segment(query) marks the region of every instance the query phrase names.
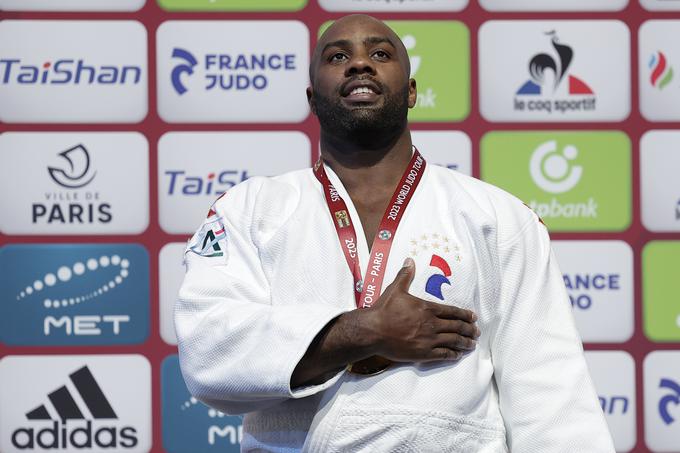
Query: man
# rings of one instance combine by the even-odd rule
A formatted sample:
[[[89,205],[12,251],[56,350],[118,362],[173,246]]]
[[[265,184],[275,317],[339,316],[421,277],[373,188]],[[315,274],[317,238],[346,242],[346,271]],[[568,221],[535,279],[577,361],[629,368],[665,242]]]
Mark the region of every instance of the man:
[[[614,452],[613,446],[588,373],[560,273],[551,253],[547,231],[538,218],[516,198],[483,182],[426,163],[412,147],[406,113],[416,102],[416,82],[411,78],[407,52],[394,31],[369,16],[353,15],[337,20],[320,38],[311,61],[308,101],[321,126],[321,162],[309,169],[271,178],[253,178],[233,188],[214,204],[204,225],[191,240],[186,256],[187,272],[175,313],[181,365],[188,388],[197,398],[222,411],[234,414],[245,413],[242,450],[338,452],[368,451],[570,453]]]

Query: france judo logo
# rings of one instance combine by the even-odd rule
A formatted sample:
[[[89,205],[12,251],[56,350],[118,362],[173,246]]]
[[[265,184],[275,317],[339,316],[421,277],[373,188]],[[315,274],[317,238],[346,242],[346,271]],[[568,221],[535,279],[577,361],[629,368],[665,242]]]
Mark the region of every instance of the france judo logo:
[[[442,286],[445,284],[451,285],[449,278],[452,274],[450,267],[444,258],[438,255],[433,254],[430,261],[430,266],[438,268],[442,273],[435,273],[429,277],[426,283],[426,292],[443,301],[444,297],[442,293]]]

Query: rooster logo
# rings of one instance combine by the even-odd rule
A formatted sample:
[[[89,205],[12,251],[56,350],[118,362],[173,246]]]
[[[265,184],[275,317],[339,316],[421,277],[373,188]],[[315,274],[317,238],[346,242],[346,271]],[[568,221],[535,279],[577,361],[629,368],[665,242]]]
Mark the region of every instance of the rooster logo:
[[[546,33],[551,39],[552,46],[557,54],[557,59],[546,53],[539,53],[532,58],[529,63],[529,71],[531,79],[524,83],[517,92],[517,94],[524,95],[541,95],[543,90],[543,86],[546,82],[546,72],[551,71],[554,76],[552,91],[555,92],[567,73],[570,65],[572,61],[574,52],[570,46],[560,43],[555,30]],[[568,75],[568,93],[571,95],[575,94],[586,95],[594,95],[593,90],[581,79],[572,75]]]

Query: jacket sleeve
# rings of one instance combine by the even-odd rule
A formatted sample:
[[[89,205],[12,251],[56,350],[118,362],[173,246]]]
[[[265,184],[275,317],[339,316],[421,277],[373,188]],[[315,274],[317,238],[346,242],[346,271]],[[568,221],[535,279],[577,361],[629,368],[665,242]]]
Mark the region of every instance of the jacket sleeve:
[[[257,246],[252,237],[258,223],[248,206],[254,204],[247,190],[236,186],[214,205],[204,223],[190,240],[185,253],[186,274],[175,306],[174,319],[177,336],[181,370],[190,393],[207,404],[229,414],[238,414],[261,409],[291,398],[299,398],[317,393],[331,386],[341,375],[342,371],[323,384],[291,390],[290,381],[293,370],[318,332],[330,321],[346,310],[310,301],[302,301],[272,306],[270,288],[259,259]]]
[[[551,249],[546,228],[530,210],[524,209],[527,216],[518,232],[504,244],[499,244],[501,287],[499,302],[499,319],[492,343],[492,358],[502,414],[506,428],[508,445],[511,452],[532,453],[573,453],[577,452],[600,453],[613,453],[615,449],[585,362],[581,340],[576,329],[562,276]]]

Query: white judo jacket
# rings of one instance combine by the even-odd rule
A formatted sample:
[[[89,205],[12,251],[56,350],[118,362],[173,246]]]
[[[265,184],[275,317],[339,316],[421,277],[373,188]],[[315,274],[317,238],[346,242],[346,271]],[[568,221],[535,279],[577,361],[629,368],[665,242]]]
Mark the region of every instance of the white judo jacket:
[[[383,288],[392,282],[407,256],[416,260],[416,275],[409,292],[420,298],[474,310],[481,333],[476,350],[456,362],[403,363],[371,378],[342,371],[322,385],[291,389],[291,374],[317,333],[333,318],[355,308],[353,277],[347,265],[319,183],[309,168],[272,178],[254,177],[234,187],[214,204],[208,218],[190,241],[185,256],[187,271],[174,312],[181,367],[189,391],[200,400],[227,414],[245,414],[242,451],[313,452],[610,453],[615,450],[587,369],[562,277],[551,251],[547,231],[535,214],[514,197],[484,182],[429,164],[397,230],[387,265]],[[363,276],[368,265],[369,251],[356,209],[338,177],[326,166],[326,172],[347,205],[356,229]],[[433,275],[437,285],[427,284]]]

